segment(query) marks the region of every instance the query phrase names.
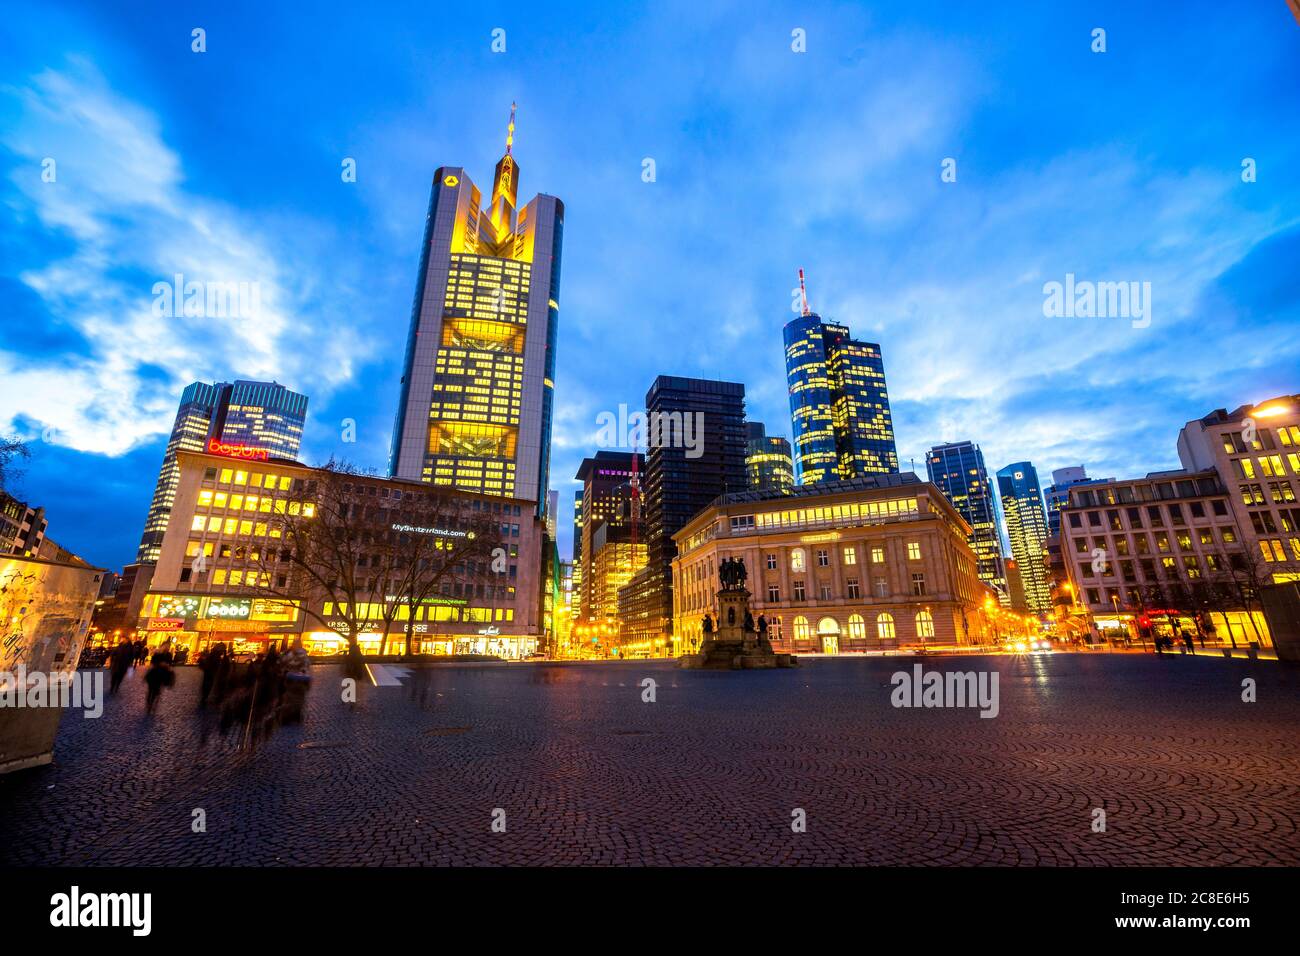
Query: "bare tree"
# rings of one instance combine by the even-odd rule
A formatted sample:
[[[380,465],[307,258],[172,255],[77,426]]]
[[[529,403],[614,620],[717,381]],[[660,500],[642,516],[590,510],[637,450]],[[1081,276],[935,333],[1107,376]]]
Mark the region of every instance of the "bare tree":
[[[7,482],[16,476],[17,470],[13,467],[16,460],[30,458],[30,452],[26,443],[20,439],[0,437],[0,489],[4,488]]]
[[[365,606],[372,586],[368,558],[374,539],[377,509],[369,503],[361,473],[350,464],[331,462],[317,470],[315,478],[296,481],[287,501],[280,503],[270,517],[266,544],[247,555],[250,563],[258,568],[255,590],[269,596],[297,603],[303,613],[327,629],[341,634],[347,642],[350,656],[359,654],[359,636],[367,621]]]
[[[436,593],[454,582],[470,588],[485,578],[504,583],[509,546],[500,545],[501,529],[485,502],[447,489],[374,481],[348,464],[330,463],[317,471],[315,478],[296,482],[288,501],[270,517],[268,545],[247,555],[258,569],[255,590],[278,599],[297,602],[306,616],[345,638],[351,658],[360,654],[359,637],[370,627],[379,626],[382,634],[380,652],[385,654],[395,625],[406,610],[406,655],[411,655],[418,610]]]

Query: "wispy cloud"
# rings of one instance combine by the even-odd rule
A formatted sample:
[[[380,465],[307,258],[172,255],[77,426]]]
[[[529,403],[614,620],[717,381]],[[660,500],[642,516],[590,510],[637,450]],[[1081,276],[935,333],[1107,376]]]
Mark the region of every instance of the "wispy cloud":
[[[366,352],[355,322],[329,322],[342,311],[314,282],[330,269],[307,258],[295,234],[305,223],[269,223],[253,209],[238,209],[186,188],[181,157],[167,145],[160,122],[148,109],[116,94],[91,62],[74,58],[2,93],[7,121],[0,140],[16,159],[6,200],[15,219],[52,236],[17,278],[40,297],[50,326],[65,325],[79,334],[84,345],[73,354],[26,354],[0,349],[0,373],[7,383],[0,401],[0,429],[40,428],[54,442],[74,449],[118,455],[168,429],[180,388],[192,380],[238,377],[276,379],[319,398],[350,378]],[[156,314],[154,283],[171,283],[177,273],[187,282],[247,284],[260,292],[256,315],[188,317]],[[55,161],[53,182],[42,176],[46,158]]]

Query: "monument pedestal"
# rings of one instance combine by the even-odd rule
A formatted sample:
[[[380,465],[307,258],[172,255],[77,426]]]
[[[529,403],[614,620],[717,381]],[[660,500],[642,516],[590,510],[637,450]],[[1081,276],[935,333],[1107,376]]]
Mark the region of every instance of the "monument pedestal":
[[[746,620],[749,610],[750,592],[742,586],[723,589],[717,593],[718,621],[712,633],[706,633],[700,652],[683,656],[679,661],[682,668],[729,670],[749,669],[790,668],[798,665],[794,654],[776,653],[766,635],[757,631],[751,618],[746,628]]]

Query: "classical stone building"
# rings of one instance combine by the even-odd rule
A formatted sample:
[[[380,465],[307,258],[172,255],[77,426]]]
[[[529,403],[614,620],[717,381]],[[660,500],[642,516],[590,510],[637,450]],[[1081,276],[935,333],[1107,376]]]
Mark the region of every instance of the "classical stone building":
[[[936,486],[906,472],[804,486],[788,492],[751,492],[723,495],[674,535],[679,555],[673,562],[674,651],[685,654],[700,647],[703,615],[715,615],[720,563],[728,557],[744,559],[754,615],[767,618],[772,645],[779,651],[844,653],[923,644],[982,644],[988,631],[985,600],[995,603],[992,591],[979,581],[975,555],[968,543],[969,527]]]

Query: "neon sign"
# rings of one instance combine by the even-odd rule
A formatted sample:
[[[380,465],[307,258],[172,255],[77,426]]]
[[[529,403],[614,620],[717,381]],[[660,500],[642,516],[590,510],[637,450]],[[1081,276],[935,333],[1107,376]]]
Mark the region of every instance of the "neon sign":
[[[222,442],[210,437],[207,448],[208,453],[244,460],[269,461],[269,453],[267,449],[255,447],[243,444],[227,443]]]

